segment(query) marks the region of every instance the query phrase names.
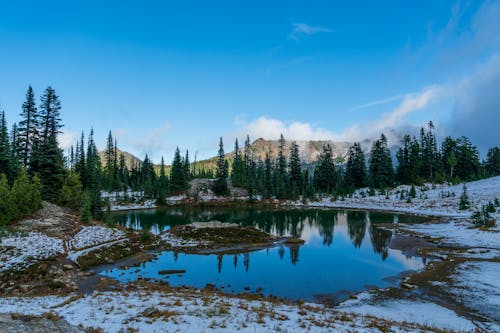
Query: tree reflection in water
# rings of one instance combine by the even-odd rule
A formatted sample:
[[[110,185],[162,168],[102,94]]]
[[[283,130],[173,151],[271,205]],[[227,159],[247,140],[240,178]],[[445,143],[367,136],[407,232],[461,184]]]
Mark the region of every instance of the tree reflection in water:
[[[299,238],[303,237],[305,229],[316,230],[321,238],[322,244],[329,247],[333,244],[335,228],[346,228],[347,233],[355,248],[361,248],[368,228],[371,244],[375,252],[381,255],[382,259],[386,259],[388,255],[388,248],[392,235],[391,231],[377,228],[375,224],[392,222],[392,215],[374,212],[352,211],[344,211],[313,209],[265,210],[217,208],[207,209],[182,207],[178,208],[127,212],[115,215],[115,220],[120,224],[129,228],[149,230],[157,234],[174,226],[199,221],[205,221],[216,220],[224,222],[238,223],[245,226],[252,226],[280,237],[289,236]],[[299,260],[299,247],[289,247],[289,258],[295,266]],[[250,262],[250,254],[245,251],[243,261],[246,271],[248,271]],[[218,255],[217,260],[218,271],[222,271],[222,255]],[[281,261],[285,256],[285,248],[280,246],[278,251]],[[238,255],[233,255],[233,264],[236,269],[238,262]],[[177,252],[173,258],[177,261]]]

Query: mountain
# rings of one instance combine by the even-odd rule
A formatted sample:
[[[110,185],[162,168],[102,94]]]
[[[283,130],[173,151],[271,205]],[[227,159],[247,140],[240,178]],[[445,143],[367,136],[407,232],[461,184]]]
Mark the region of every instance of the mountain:
[[[123,155],[125,159],[125,164],[129,170],[135,165],[138,163],[141,163],[141,160],[137,157],[128,152],[117,149],[118,161],[119,163],[120,155]],[[102,166],[104,167],[106,163],[105,155],[105,151],[99,151],[99,153],[98,154],[101,160]]]

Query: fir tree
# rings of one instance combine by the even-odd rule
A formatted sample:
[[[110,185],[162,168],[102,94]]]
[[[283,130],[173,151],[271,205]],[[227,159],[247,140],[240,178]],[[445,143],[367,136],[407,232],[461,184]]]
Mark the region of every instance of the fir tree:
[[[171,179],[170,183],[172,192],[175,194],[186,190],[188,186],[187,179],[186,181],[185,175],[184,168],[180,154],[179,148],[177,148],[175,152],[174,157],[171,168]]]
[[[13,203],[11,199],[10,190],[7,178],[5,174],[0,173],[0,228],[11,222],[13,215]]]
[[[116,151],[115,149],[114,142],[111,131],[109,131],[106,143],[106,147],[104,151],[104,176],[103,183],[105,189],[110,190],[114,190],[114,182],[116,171],[116,166],[115,162],[116,160],[115,155]]]
[[[456,158],[457,162],[456,169],[456,175],[463,181],[476,179],[479,174],[480,163],[479,160],[479,153],[477,149],[470,141],[467,137],[462,136],[456,140]]]
[[[165,165],[163,156],[162,155],[160,166],[160,175],[158,179],[157,186],[157,196],[156,200],[158,205],[162,205],[165,204],[165,199],[167,195],[168,191],[168,179],[166,175]]]
[[[190,151],[186,150],[185,156],[183,160],[183,166],[185,178],[188,182],[192,177],[192,176],[190,168],[189,152]]]
[[[459,206],[459,210],[466,210],[470,208],[469,198],[468,197],[466,185],[464,184],[463,186],[462,193],[460,197]]]
[[[276,163],[276,169],[274,173],[275,190],[275,194],[278,199],[282,199],[287,198],[288,194],[287,187],[288,176],[287,169],[287,163],[285,151],[286,142],[282,133],[279,140],[278,157]]]
[[[219,147],[217,163],[216,168],[216,178],[214,182],[212,187],[213,191],[216,195],[227,195],[228,193],[227,179],[228,175],[228,164],[225,158],[224,154],[223,141],[221,136],[219,143]]]
[[[294,198],[303,193],[303,183],[301,166],[301,162],[299,154],[299,147],[296,142],[292,142],[290,153],[290,159],[289,165],[290,175],[291,197]]]
[[[13,174],[13,170],[11,170],[12,164],[11,157],[12,159],[11,148],[8,133],[7,123],[5,117],[5,113],[3,110],[0,114],[0,173],[4,173],[8,178],[12,179]]]
[[[366,166],[365,157],[361,147],[360,143],[354,143],[354,145],[350,147],[348,154],[348,158],[346,166],[346,180],[347,184],[357,188],[362,187],[366,185]]]
[[[315,188],[319,191],[326,193],[331,193],[336,190],[337,178],[333,156],[332,148],[329,143],[323,146],[322,151],[318,159],[317,164],[314,171],[314,182]]]
[[[39,134],[38,130],[39,124],[39,116],[35,101],[34,93],[32,87],[29,85],[26,95],[26,99],[22,106],[22,113],[20,114],[21,120],[18,125],[17,132],[17,152],[22,164],[26,168],[28,165],[29,159],[33,146],[39,138]]]
[[[489,176],[495,176],[500,175],[500,148],[498,147],[493,147],[489,149],[487,153],[487,157],[485,163],[485,167],[487,172]]]
[[[62,150],[58,147],[57,136],[57,126],[55,118],[51,118],[50,127],[47,131],[47,137],[44,138],[40,146],[38,156],[38,165],[37,169],[43,185],[42,194],[43,199],[52,202],[57,202],[60,196],[64,181],[65,174],[63,154]]]
[[[372,187],[378,188],[382,189],[393,184],[394,173],[392,165],[392,161],[388,147],[387,143],[387,139],[383,133],[378,141],[377,139],[373,144],[372,149],[370,155],[370,163],[369,167],[370,175],[370,183]]]
[[[231,175],[231,179],[233,186],[246,188],[248,185],[246,174],[246,162],[242,157],[240,151],[238,143],[238,139],[236,139],[235,144],[233,158]]]

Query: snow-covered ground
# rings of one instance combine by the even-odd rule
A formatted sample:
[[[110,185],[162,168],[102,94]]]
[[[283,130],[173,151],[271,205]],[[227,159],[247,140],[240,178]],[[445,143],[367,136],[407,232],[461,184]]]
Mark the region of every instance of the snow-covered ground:
[[[99,244],[111,241],[125,237],[125,233],[118,229],[114,228],[110,228],[102,226],[84,226],[69,242],[70,248],[75,249],[81,249],[85,248]]]
[[[27,233],[16,233],[6,236],[0,237],[0,271],[11,270],[21,270],[26,268],[39,261],[64,253],[63,241],[38,232],[31,232]]]
[[[369,196],[369,189],[367,188],[357,190],[352,197],[348,197],[332,201],[331,198],[324,198],[317,202],[309,202],[305,204],[301,202],[294,203],[298,206],[321,207],[344,208],[354,208],[380,210],[392,211],[423,215],[450,217],[469,217],[475,209],[479,209],[490,202],[494,202],[495,198],[500,199],[500,176],[499,176],[466,183],[467,192],[471,208],[468,210],[459,210],[459,202],[463,188],[463,184],[454,185],[440,184],[427,184],[421,187],[415,187],[416,191],[416,197],[411,199],[411,202],[407,202],[407,195],[412,187],[404,184],[392,190],[387,194],[382,194],[378,192],[373,196]],[[500,220],[500,207],[497,207],[497,212],[491,215],[498,221]],[[404,191],[403,197],[400,193]]]
[[[467,262],[459,265],[457,271],[452,277],[451,291],[465,304],[481,313],[482,315],[487,317],[492,322],[489,328],[493,331],[500,332],[500,262]]]
[[[372,294],[369,292],[364,292],[357,295],[357,299],[345,301],[338,308],[338,310],[364,316],[368,315],[388,320],[414,322],[423,324],[444,330],[467,331],[473,331],[476,327],[471,321],[461,317],[452,311],[436,304],[428,302],[390,299],[385,301],[372,301]]]
[[[481,247],[495,249],[500,249],[500,233],[498,228],[490,230],[484,230],[477,228],[473,228],[470,222],[452,220],[445,223],[420,224],[416,225],[404,225],[403,228],[409,230],[422,234],[436,238],[441,238],[443,242],[451,245],[465,247]]]
[[[404,323],[404,321],[415,322],[434,328],[472,331],[475,327],[471,322],[457,316],[453,312],[432,304],[409,308],[406,312],[402,309],[396,309],[397,304],[393,304],[386,311],[376,313],[389,318],[388,322],[365,315],[371,312],[363,307],[363,315],[352,315],[314,304],[290,305],[265,301],[251,301],[211,294],[207,295],[200,292],[178,295],[174,293],[138,291],[129,293],[117,292],[94,293],[70,302],[65,302],[68,298],[45,297],[39,298],[0,298],[0,308],[7,312],[21,312],[27,314],[38,315],[51,310],[72,324],[103,329],[106,332],[119,332],[131,330],[143,332],[301,332],[429,332],[417,324]],[[401,306],[411,306],[415,304],[401,304]],[[390,316],[390,311],[394,311],[394,316]],[[413,308],[414,316],[409,315]],[[435,311],[441,312],[436,317]],[[402,314],[399,319],[396,314]]]
[[[111,192],[101,191],[101,198],[109,200],[110,204],[111,211],[134,210],[141,209],[156,208],[157,206],[155,200],[150,199],[144,200],[144,192],[134,191],[129,190],[127,191],[121,191]]]
[[[71,239],[65,243],[62,239],[51,237],[39,232],[19,233],[19,232],[0,237],[0,272],[7,270],[22,270],[39,261],[60,255],[66,254],[68,258],[74,261],[80,256],[96,250],[102,247],[107,247],[123,241],[127,240],[125,233],[118,229],[99,226],[85,226]]]

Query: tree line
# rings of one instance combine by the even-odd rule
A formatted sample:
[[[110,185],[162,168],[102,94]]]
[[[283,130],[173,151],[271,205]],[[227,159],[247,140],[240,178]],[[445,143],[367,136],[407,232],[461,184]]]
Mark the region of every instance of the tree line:
[[[47,87],[41,96],[38,106],[31,85],[27,91],[20,115],[20,121],[9,130],[4,110],[0,114],[0,223],[5,223],[28,215],[40,207],[42,200],[81,210],[83,219],[103,218],[105,204],[101,197],[101,191],[141,191],[146,198],[155,198],[158,204],[164,204],[166,196],[184,193],[189,187],[189,181],[193,178],[210,178],[214,194],[224,196],[229,195],[231,186],[247,189],[250,199],[282,199],[313,198],[320,194],[339,196],[348,195],[358,188],[384,189],[400,184],[420,185],[426,182],[462,182],[500,174],[500,149],[496,147],[489,148],[485,161],[480,161],[478,150],[467,137],[452,138],[447,136],[438,146],[433,123],[429,123],[426,129],[422,128],[418,137],[408,135],[404,136],[393,160],[386,136],[382,134],[379,139],[374,141],[368,154],[364,152],[359,142],[352,144],[345,157],[334,156],[333,149],[328,143],[323,146],[316,162],[307,164],[301,160],[297,142],[288,142],[280,135],[278,153],[274,157],[270,149],[263,159],[256,156],[248,135],[242,148],[236,138],[231,156],[227,158],[221,137],[214,169],[195,168],[196,163],[191,164],[188,150],[183,156],[177,147],[170,167],[166,166],[163,157],[159,166],[153,164],[148,155],[140,162],[127,166],[124,155],[119,152],[116,139],[109,131],[102,159],[97,149],[92,128],[86,140],[84,132],[65,156],[58,145],[58,137],[62,126],[60,113],[61,109],[60,99],[52,87]]]

